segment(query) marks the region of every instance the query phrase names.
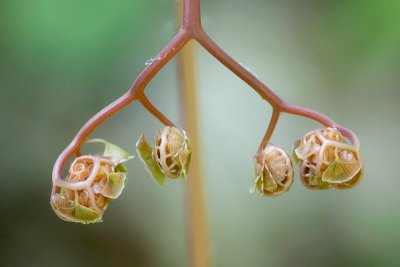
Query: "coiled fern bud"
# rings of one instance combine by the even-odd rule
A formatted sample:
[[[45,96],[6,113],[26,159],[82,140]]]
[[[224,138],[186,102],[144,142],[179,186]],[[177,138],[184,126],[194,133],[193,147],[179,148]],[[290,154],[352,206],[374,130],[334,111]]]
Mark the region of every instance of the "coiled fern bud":
[[[70,167],[68,176],[65,180],[53,179],[53,188],[50,201],[52,207],[56,214],[62,219],[69,222],[90,223],[101,222],[103,213],[107,208],[110,201],[117,198],[122,192],[125,186],[126,178],[126,170],[122,163],[132,158],[128,153],[116,146],[101,139],[92,139],[87,142],[98,142],[105,143],[106,148],[103,155],[86,155],[78,157],[74,160]]]
[[[162,185],[166,177],[173,179],[180,178],[186,178],[190,163],[191,156],[190,143],[185,132],[170,126],[166,126],[159,131],[156,135],[154,148],[151,148],[145,139],[143,135],[142,135],[136,145],[138,154],[148,171],[158,184]]]
[[[293,174],[294,176],[293,166],[291,160],[289,156],[283,149],[276,147],[272,145],[268,145],[261,153],[260,155],[256,156],[254,165],[255,169],[255,178],[253,182],[253,191],[257,188],[259,192],[266,196],[276,196],[280,195],[289,190],[289,189],[293,182]]]
[[[353,187],[359,182],[363,172],[363,166],[358,147],[346,143],[344,138],[339,131],[333,128],[328,128],[324,129],[318,129],[306,134],[304,138],[295,144],[294,152],[294,156],[300,164],[300,176],[303,183],[308,189],[327,189],[331,188],[344,189],[348,189]]]

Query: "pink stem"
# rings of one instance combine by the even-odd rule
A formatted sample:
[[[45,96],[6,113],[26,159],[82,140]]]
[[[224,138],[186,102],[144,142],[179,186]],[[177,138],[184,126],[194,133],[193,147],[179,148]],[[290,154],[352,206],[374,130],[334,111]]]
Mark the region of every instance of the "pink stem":
[[[158,73],[160,69],[172,59],[176,54],[190,39],[191,34],[183,29],[181,29],[165,48],[158,54],[156,58],[151,64],[146,66],[142,72],[137,78],[128,92],[107,106],[90,119],[80,130],[72,141],[62,153],[58,157],[53,168],[53,179],[56,178],[61,179],[62,169],[68,160],[80,147],[87,138],[97,127],[99,125],[142,95],[146,86],[154,76]]]
[[[261,155],[262,150],[265,148],[269,141],[272,135],[278,121],[280,115],[280,111],[278,109],[274,109],[272,114],[268,128],[258,148],[256,156]]]
[[[147,97],[144,93],[139,99],[139,100],[144,107],[155,117],[161,122],[165,125],[170,126],[175,126],[166,116],[155,107]]]
[[[323,114],[308,108],[302,107],[295,105],[289,104],[285,104],[282,108],[282,112],[286,112],[287,113],[304,117],[309,118],[313,120],[318,122],[327,127],[331,127],[335,128],[344,136],[349,139],[352,144],[357,147],[359,147],[359,142],[355,134],[350,130],[338,124],[331,119],[327,116]]]
[[[310,109],[289,104],[286,104],[282,107],[282,111],[291,114],[306,117],[316,121],[322,124],[327,127],[333,127],[337,124],[335,122],[325,115],[311,109]]]
[[[196,33],[195,39],[212,55],[225,66],[256,91],[260,96],[271,104],[273,108],[280,108],[285,103],[270,89],[257,78],[231,57],[222,49],[202,30]]]
[[[182,26],[178,33],[162,51],[157,56],[153,62],[145,67],[141,74],[137,77],[129,91],[100,111],[84,125],[64,151],[60,154],[55,163],[53,170],[53,178],[61,179],[62,168],[73,154],[79,154],[80,147],[86,139],[99,125],[135,100],[140,99],[143,95],[146,86],[154,76],[158,73],[160,69],[172,59],[190,39],[195,39],[211,54],[224,65],[252,88],[264,99],[270,103],[276,113],[284,112],[309,118],[329,127],[335,127],[354,144],[358,146],[358,141],[354,134],[349,130],[337,124],[332,120],[326,116],[313,110],[289,104],[280,99],[276,94],[256,77],[231,57],[212,40],[206,33],[201,26],[200,6],[200,0],[183,0],[183,19]],[[276,125],[273,114],[272,119],[262,143],[263,144],[268,143]],[[168,121],[165,116],[161,116],[163,121]]]
[[[354,144],[356,143],[355,136],[351,131],[337,124],[327,116],[313,110],[289,104],[284,101],[278,96],[267,86],[260,81],[260,80],[232,58],[222,49],[200,28],[195,34],[194,38],[212,55],[251,87],[264,99],[270,103],[276,113],[284,112],[309,118],[318,122],[327,127],[335,127]],[[271,121],[261,145],[266,145],[269,141],[276,126],[276,122]],[[276,117],[272,116],[272,120],[277,119]]]

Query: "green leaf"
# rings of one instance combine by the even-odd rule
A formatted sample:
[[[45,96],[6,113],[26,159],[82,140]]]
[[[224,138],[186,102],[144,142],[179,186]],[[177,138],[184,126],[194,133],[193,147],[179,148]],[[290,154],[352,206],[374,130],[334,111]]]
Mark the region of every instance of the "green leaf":
[[[160,169],[157,163],[153,157],[153,151],[145,139],[144,135],[142,134],[139,139],[136,145],[138,155],[141,160],[145,166],[146,169],[156,183],[161,186],[164,182],[165,180],[165,176]]]
[[[361,162],[354,160],[350,161],[346,161],[334,160],[336,161],[332,162],[324,172],[322,176],[322,181],[328,182],[331,183],[342,183],[351,180],[360,170],[362,166]]]
[[[104,187],[101,193],[104,196],[108,198],[115,199],[120,196],[125,186],[126,174],[122,172],[115,172],[109,174],[107,183]]]
[[[147,142],[143,134],[142,133],[137,143],[136,144],[136,149],[140,157],[144,158],[145,159],[152,157],[152,151],[153,151],[149,144]]]
[[[115,170],[115,172],[120,172],[127,173],[127,170],[124,164],[120,163],[121,164],[116,165]]]
[[[96,211],[82,205],[78,204],[75,209],[74,213],[75,217],[79,222],[84,223],[91,223],[102,222],[101,217],[102,219],[102,213]]]
[[[59,217],[65,221],[74,222],[85,223],[83,224],[90,223],[101,222],[102,213],[100,213],[89,208],[83,206],[72,201],[67,200],[66,198],[57,193],[51,196],[51,204],[54,210]]]
[[[108,157],[110,157],[112,161],[116,164],[122,163],[134,158],[134,157],[127,152],[121,148],[103,139],[97,138],[93,139],[90,139],[85,142],[88,143],[104,143],[105,145],[105,149],[103,155],[103,156]]]
[[[262,187],[263,191],[266,190],[272,193],[273,192],[278,188],[277,184],[272,177],[268,169],[267,172],[268,174],[266,178],[265,175],[263,175],[261,180],[262,184]]]
[[[324,181],[320,178],[315,178],[315,180],[319,187],[319,189],[323,190],[327,189],[330,189],[331,185],[330,183]]]

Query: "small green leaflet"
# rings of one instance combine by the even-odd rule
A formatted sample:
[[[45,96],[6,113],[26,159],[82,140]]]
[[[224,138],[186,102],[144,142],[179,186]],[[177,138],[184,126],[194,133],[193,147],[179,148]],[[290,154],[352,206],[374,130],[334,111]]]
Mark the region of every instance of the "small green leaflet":
[[[187,172],[189,168],[191,157],[191,151],[187,149],[183,149],[178,153],[179,159],[180,164],[181,162],[182,168],[182,175],[181,173],[182,178],[186,179],[187,173]]]
[[[120,172],[127,173],[127,168],[126,170],[125,164],[124,166],[121,162],[120,164],[116,165],[115,170],[115,172]]]
[[[120,196],[125,186],[126,174],[122,172],[113,172],[115,173],[110,173],[107,182],[106,186],[103,189],[101,193],[104,196],[108,198],[115,199]]]
[[[74,214],[77,221],[85,224],[90,223],[102,222],[102,213],[100,213],[84,206],[77,204],[74,211]]]
[[[149,145],[145,139],[144,135],[142,134],[139,139],[136,145],[136,149],[139,156],[139,157],[145,166],[146,169],[153,179],[158,185],[162,186],[165,180],[165,176],[160,169],[157,164],[157,163],[153,157],[152,150],[152,149]]]
[[[84,223],[82,224],[102,222],[102,213],[91,209],[69,200],[57,193],[51,197],[51,203],[55,209],[56,213],[64,220],[71,222]]]
[[[358,161],[354,160],[350,161],[346,161],[336,160],[335,161],[331,163],[327,169],[324,172],[322,176],[322,180],[326,182],[335,183],[342,183],[351,180],[360,170],[362,166],[362,164]]]

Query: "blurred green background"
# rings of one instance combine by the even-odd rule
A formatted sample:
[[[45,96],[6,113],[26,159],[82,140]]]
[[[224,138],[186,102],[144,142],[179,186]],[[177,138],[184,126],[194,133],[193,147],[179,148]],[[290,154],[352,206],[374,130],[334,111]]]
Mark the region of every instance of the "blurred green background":
[[[269,121],[271,109],[257,94],[199,47],[197,51],[199,114],[203,168],[213,266],[400,266],[400,222],[399,136],[400,124],[400,1],[358,1],[201,0],[204,29],[235,59],[250,69],[287,101],[319,110],[358,133],[366,169],[362,182],[353,191],[308,191],[297,178],[288,194],[272,199],[248,193],[253,170],[252,159]],[[175,0],[62,1],[58,0],[0,0],[0,77],[1,167],[0,205],[2,213],[0,223],[0,266],[187,266],[185,238],[184,195],[184,181],[171,181],[159,189],[148,176],[138,159],[128,163],[129,182],[122,196],[111,204],[104,217],[104,223],[87,226],[63,222],[55,216],[49,204],[52,166],[57,157],[87,120],[103,107],[124,93],[143,68],[145,62],[156,55],[175,33]],[[142,131],[150,139],[161,125],[137,103],[118,114],[98,128],[92,136],[104,138],[134,152],[134,145]],[[147,91],[150,99],[174,121],[182,125],[177,84],[176,61],[171,61],[149,85]],[[283,115],[271,141],[289,151],[294,141],[319,125],[303,118]]]

